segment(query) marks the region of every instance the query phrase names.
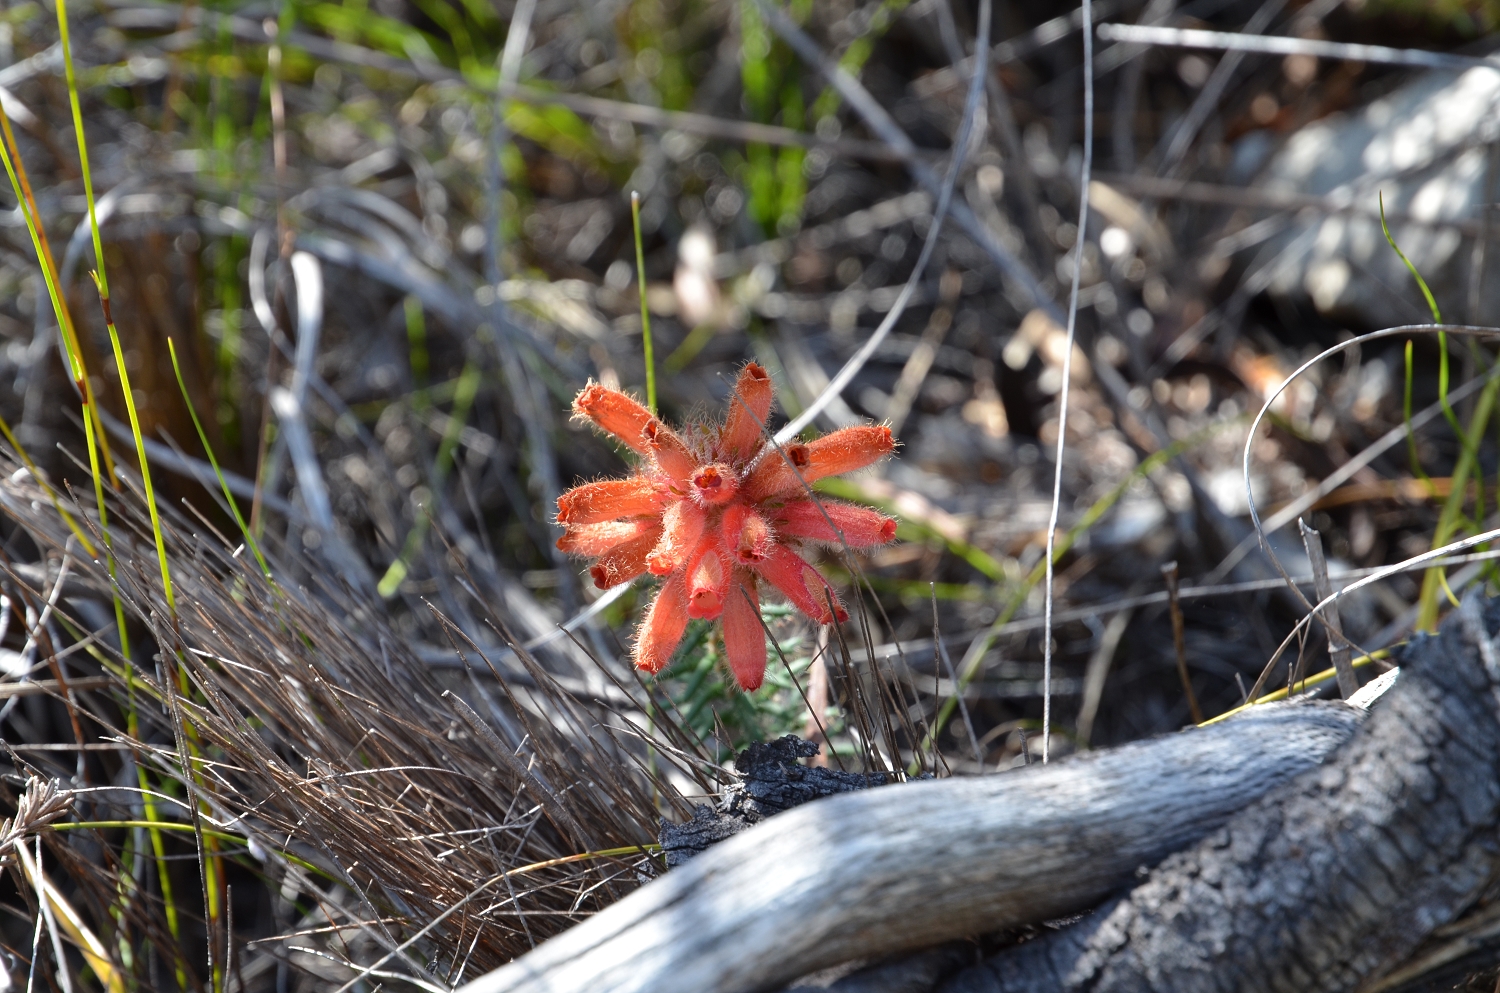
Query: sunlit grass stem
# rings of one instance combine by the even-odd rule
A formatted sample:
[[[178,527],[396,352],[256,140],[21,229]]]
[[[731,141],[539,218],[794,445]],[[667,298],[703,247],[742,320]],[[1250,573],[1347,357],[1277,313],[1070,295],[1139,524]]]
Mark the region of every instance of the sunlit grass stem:
[[[58,268],[38,210],[25,165],[16,142],[10,119],[0,107],[0,126],[9,160],[7,172],[13,164],[12,184],[28,224],[48,288],[70,373],[86,407],[86,418],[95,430],[94,438],[102,453],[106,475],[113,482],[114,465],[111,448],[105,434],[75,326],[62,287]]]
[[[97,289],[118,372],[134,441],[157,553],[163,591],[171,622],[175,625],[177,617],[176,602],[157,502],[136,406],[117,328],[113,319],[106,268],[76,74],[72,60],[66,0],[56,0],[55,8],[69,101],[83,181],[96,267],[90,272]],[[200,875],[204,888],[205,913],[210,929],[209,960],[213,991],[222,989],[222,970],[213,936],[219,923],[218,880],[222,878],[221,858],[210,853],[201,832],[200,811],[195,803],[193,825],[197,832]],[[179,748],[188,790],[192,792],[193,773],[186,756],[187,742],[179,737]],[[186,737],[188,729],[180,728],[178,732]]]
[[[1479,466],[1478,439],[1482,437],[1493,412],[1500,389],[1500,380],[1493,380],[1485,386],[1477,400],[1466,431],[1449,402],[1449,359],[1446,333],[1438,330],[1439,363],[1439,398],[1445,417],[1460,442],[1461,451],[1452,473],[1452,488],[1443,506],[1434,534],[1432,547],[1436,549],[1448,544],[1460,527],[1470,522],[1463,510],[1469,477]],[[1414,626],[1415,630],[1436,630],[1440,599],[1443,594],[1456,606],[1458,601],[1448,585],[1444,569],[1439,567],[1426,570],[1418,602],[1418,615]],[[1442,316],[1436,300],[1424,278],[1396,242],[1387,225],[1383,207],[1383,196],[1378,196],[1381,224],[1386,240],[1416,281],[1428,305],[1435,324],[1442,325]],[[1407,381],[1404,414],[1410,421],[1411,345],[1409,341],[1406,350]],[[1414,465],[1420,474],[1414,437],[1408,437]],[[1483,485],[1478,487],[1478,514],[1482,517]]]
[[[65,77],[74,127],[95,255],[95,278],[101,297],[107,302],[109,294],[100,227],[98,220],[79,93],[71,50],[66,0],[55,0],[56,15],[59,31],[60,48],[64,63]]]
[[[203,448],[222,490],[226,502],[246,543],[267,579],[271,579],[271,571],[225,480],[207,435],[196,412],[188,392],[172,338],[168,337],[167,341],[171,360],[180,391]]]
[[[134,398],[120,338],[109,308],[109,300],[99,282],[101,303],[104,308],[106,325],[110,339],[139,462],[139,466],[154,537],[164,595],[169,612],[174,618],[176,614],[176,603],[162,527],[138,412]]]
[[[632,191],[631,204],[642,326],[647,400],[647,407],[654,416],[657,412],[657,406],[653,344],[650,321],[640,213],[640,198],[638,192]]]

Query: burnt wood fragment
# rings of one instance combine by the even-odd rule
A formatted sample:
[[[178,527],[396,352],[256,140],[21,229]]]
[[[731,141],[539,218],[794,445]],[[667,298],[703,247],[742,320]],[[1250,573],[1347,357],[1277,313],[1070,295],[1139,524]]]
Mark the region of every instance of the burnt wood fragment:
[[[717,805],[696,805],[692,820],[681,824],[663,821],[658,837],[669,869],[682,864],[714,844],[732,836],[766,818],[820,798],[886,784],[891,778],[882,773],[854,773],[801,764],[798,760],[817,756],[821,746],[789,734],[772,742],[753,742],[734,760],[739,779],[724,790]]]

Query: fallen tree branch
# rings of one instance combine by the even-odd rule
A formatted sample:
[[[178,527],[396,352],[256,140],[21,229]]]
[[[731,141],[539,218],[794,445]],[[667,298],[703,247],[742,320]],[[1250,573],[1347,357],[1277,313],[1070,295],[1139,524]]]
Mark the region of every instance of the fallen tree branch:
[[[1034,993],[1058,991],[1315,990],[1330,993],[1364,987],[1399,969],[1430,935],[1459,918],[1500,878],[1500,652],[1490,636],[1500,625],[1500,601],[1490,601],[1484,618],[1477,598],[1470,596],[1436,637],[1417,637],[1403,650],[1401,683],[1337,758],[1256,802],[1194,847],[1169,858],[1139,887],[1074,926],[997,956],[940,987],[944,993]]]
[[[1136,873],[1202,838],[1267,791],[1316,766],[1355,733],[1364,711],[1344,703],[1268,705],[1218,725],[1002,775],[909,783],[827,798],[789,811],[734,836],[518,960],[463,987],[464,993],[731,993],[774,988],[818,968],[1089,909],[1136,878]]]

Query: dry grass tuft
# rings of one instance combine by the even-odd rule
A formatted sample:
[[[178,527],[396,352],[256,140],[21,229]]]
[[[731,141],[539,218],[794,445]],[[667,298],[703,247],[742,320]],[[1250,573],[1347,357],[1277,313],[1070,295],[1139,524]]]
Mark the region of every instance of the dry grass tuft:
[[[180,515],[166,514],[165,534],[174,569],[179,614],[171,617],[155,575],[141,504],[126,495],[111,508],[121,566],[119,590],[132,621],[154,643],[154,669],[128,664],[100,641],[94,651],[114,680],[106,691],[122,721],[108,727],[97,706],[84,713],[90,740],[120,741],[160,784],[184,783],[181,755],[189,755],[207,860],[222,859],[238,837],[265,875],[279,880],[284,898],[310,909],[292,930],[356,928],[337,954],[350,963],[392,958],[447,985],[499,965],[610,902],[658,871],[652,852],[662,809],[687,810],[677,789],[628,728],[633,716],[569,695],[544,665],[522,649],[514,654],[529,686],[501,676],[495,660],[464,643],[486,665],[447,687],[382,613],[328,581],[316,590],[291,585],[287,568],[274,583],[216,538],[194,532]],[[24,474],[0,485],[0,504],[48,559],[63,555],[68,531]],[[2,837],[17,838],[67,811],[68,794],[33,780]],[[107,601],[109,584],[103,563],[73,561],[73,599]],[[141,800],[110,789],[87,803],[94,812],[135,823]],[[106,899],[124,865],[110,856],[92,867],[96,899]],[[182,789],[157,812],[180,829],[194,820]],[[99,850],[120,852],[122,828],[99,828]],[[163,930],[154,913],[137,913],[135,924],[147,933]],[[123,731],[133,700],[140,729],[134,738]],[[501,618],[484,617],[500,639],[511,639]],[[195,898],[178,894],[179,910],[202,912]],[[60,610],[64,623],[83,630],[83,621]],[[76,843],[64,861],[82,862]],[[434,610],[434,622],[458,630]]]

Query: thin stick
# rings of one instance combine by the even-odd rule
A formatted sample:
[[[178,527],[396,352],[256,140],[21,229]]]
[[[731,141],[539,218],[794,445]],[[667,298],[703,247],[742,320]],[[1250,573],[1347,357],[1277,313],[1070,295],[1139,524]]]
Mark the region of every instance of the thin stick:
[[[653,344],[647,299],[647,289],[640,215],[640,197],[638,191],[631,191],[631,206],[640,300],[647,398],[647,406],[654,416],[657,411]]]
[[[1084,104],[1084,123],[1079,216],[1075,246],[1061,381],[1053,489],[1045,554],[1044,658],[1043,687],[1044,700],[1042,762],[1046,765],[1050,756],[1052,658],[1052,624],[1054,605],[1054,553],[1060,508],[1072,355],[1076,333],[1076,322],[1088,213],[1094,117],[1092,0],[1081,0],[1081,28],[1083,44]]]
[[[1337,676],[1341,697],[1346,700],[1359,690],[1359,683],[1351,664],[1352,650],[1343,634],[1337,601],[1333,601],[1323,610],[1321,618],[1327,630],[1329,653]],[[1310,561],[1316,595],[1319,600],[1327,600],[1333,592],[1319,532],[1300,519],[1298,523],[1305,549]]]
[[[1177,670],[1194,724],[1201,724],[1204,718],[1192,686],[1187,666],[1185,644],[1184,621],[1179,595],[1179,573],[1178,564],[1175,560],[1163,565],[1161,569],[1167,588]]]
[[[1241,51],[1275,55],[1305,55],[1362,62],[1454,70],[1463,70],[1477,67],[1496,68],[1498,63],[1494,59],[1412,49],[1400,49],[1384,46],[1335,42],[1289,37],[1249,35],[1227,32],[1134,25],[1103,24],[1097,29],[1100,39],[1158,46]]]
[[[829,675],[825,657],[829,647],[828,630],[826,626],[819,625],[816,640],[817,649],[814,654],[808,670],[809,684],[806,696],[809,710],[809,717],[804,726],[802,737],[806,740],[815,741],[822,740],[829,750],[809,759],[809,764],[826,766],[827,757],[832,748],[832,743],[827,740],[827,734],[820,717],[828,709]]]
[[[966,703],[963,698],[964,688],[958,685],[958,679],[945,645],[941,639],[937,602],[934,583],[930,585],[933,622],[934,656],[935,669],[939,660],[954,684],[954,695],[974,753],[975,760],[983,773],[984,754],[977,737]],[[934,738],[932,750],[936,753],[936,742]]]
[[[64,993],[72,993],[73,989],[67,959],[64,952],[52,905],[48,897],[42,866],[42,840],[39,834],[35,839],[36,849],[35,862],[31,859],[23,843],[13,846],[27,874],[31,876],[40,906],[41,916],[45,919],[52,944],[57,968],[55,974]]]

